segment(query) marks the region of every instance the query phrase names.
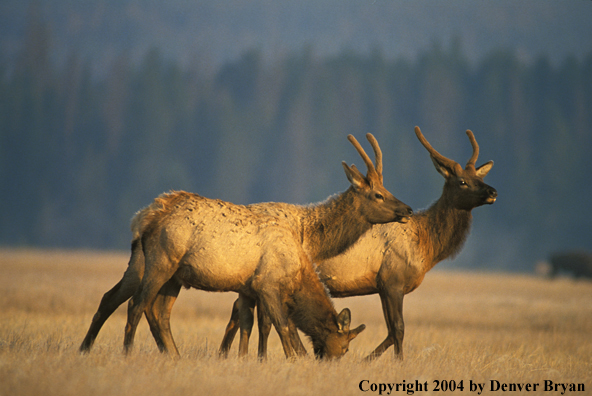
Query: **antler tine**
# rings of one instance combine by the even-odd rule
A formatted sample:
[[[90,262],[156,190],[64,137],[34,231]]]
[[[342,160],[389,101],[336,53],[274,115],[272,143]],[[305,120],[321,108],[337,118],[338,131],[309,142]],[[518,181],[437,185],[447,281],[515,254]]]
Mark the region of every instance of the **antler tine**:
[[[471,166],[474,168],[479,155],[479,147],[474,135],[471,130],[467,130],[466,133],[469,138],[470,141],[473,149],[473,153],[471,157],[468,161],[466,165],[466,168]]]
[[[382,153],[378,143],[376,139],[371,133],[367,133],[366,136],[372,147],[374,151],[375,155],[375,163],[376,161],[375,169],[379,176],[381,181],[382,181],[382,174],[383,170],[382,159]]]
[[[368,170],[368,175],[372,172],[376,172],[374,165],[358,141],[356,140],[354,136],[350,134],[347,138],[352,144],[356,149],[362,158],[366,165]]]
[[[418,138],[424,147],[426,148],[430,155],[439,161],[443,163],[445,163],[449,164],[453,167],[456,162],[446,157],[445,157],[436,151],[429,143],[426,139],[421,132],[420,128],[417,125],[415,128],[415,133]]]

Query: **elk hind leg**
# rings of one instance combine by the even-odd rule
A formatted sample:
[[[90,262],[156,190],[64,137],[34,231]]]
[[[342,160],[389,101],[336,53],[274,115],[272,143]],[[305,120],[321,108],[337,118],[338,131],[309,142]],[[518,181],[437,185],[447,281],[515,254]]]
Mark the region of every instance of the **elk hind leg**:
[[[128,267],[120,281],[111,289],[104,294],[86,335],[80,346],[80,352],[86,353],[89,352],[98,334],[105,322],[119,306],[132,297],[140,285],[144,269],[144,265],[143,254],[141,250],[141,246],[135,241],[132,245],[132,255]]]
[[[134,290],[126,294],[122,294],[122,281],[119,281],[114,287],[104,294],[97,311],[93,317],[91,324],[87,333],[79,348],[80,352],[86,353],[89,352],[100,330],[105,322],[116,309],[133,295]]]
[[[271,331],[272,324],[269,316],[265,314],[263,309],[261,307],[260,303],[258,303],[257,310],[258,328],[259,332],[258,351],[258,358],[261,360],[265,360],[267,357],[267,348],[268,338]]]
[[[240,332],[239,345],[239,357],[243,357],[248,355],[248,346],[249,340],[253,325],[254,319],[254,310],[256,301],[243,295],[239,295],[238,303],[239,317]]]
[[[239,328],[239,310],[238,306],[239,298],[233,304],[231,316],[229,321],[226,327],[224,336],[219,349],[218,353],[220,357],[227,358],[230,349],[234,338]]]
[[[178,358],[179,353],[173,338],[170,326],[170,314],[181,288],[181,284],[176,279],[172,278],[165,283],[159,291],[151,307],[145,312],[151,331],[160,351],[166,353],[170,353]]]
[[[163,285],[171,278],[174,273],[162,272],[153,271],[153,273],[146,273],[140,286],[128,303],[128,316],[125,329],[124,342],[124,353],[129,354],[133,346],[134,339],[137,326],[142,315],[148,307],[151,309],[158,294]]]
[[[403,353],[404,323],[402,313],[404,293],[397,291],[390,292],[385,290],[379,292],[381,299],[382,306],[388,332],[386,339],[365,359],[368,360],[372,360],[382,355],[390,346],[394,345],[394,350],[395,356],[399,359],[403,360]]]

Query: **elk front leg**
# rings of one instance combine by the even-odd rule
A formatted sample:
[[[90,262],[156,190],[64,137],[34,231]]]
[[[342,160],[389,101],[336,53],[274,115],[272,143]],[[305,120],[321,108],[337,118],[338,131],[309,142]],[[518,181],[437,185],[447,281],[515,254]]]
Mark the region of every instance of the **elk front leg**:
[[[258,307],[257,311],[259,335],[258,356],[259,360],[265,360],[267,357],[267,345],[272,323],[267,315]],[[291,319],[289,319],[289,332],[290,330],[291,343],[297,355],[302,357],[307,355],[306,350],[299,336],[297,328]]]
[[[239,310],[238,306],[239,298],[233,304],[233,306],[230,319],[226,327],[224,336],[219,349],[218,353],[220,357],[227,358],[230,349],[234,338],[239,328]]]
[[[282,301],[278,292],[272,292],[259,295],[258,308],[262,310],[262,315],[267,315],[278,333],[286,357],[290,359],[295,357],[295,348],[293,348],[288,318],[288,307],[280,301]]]
[[[292,343],[298,356],[306,356],[307,354],[306,350],[299,336],[298,331],[296,326],[293,322],[291,319],[289,322]]]
[[[404,330],[403,311],[402,313],[404,295],[402,291],[396,290],[379,290],[383,310],[388,332],[386,339],[365,359],[369,361],[380,356],[393,344],[395,356],[399,359],[403,360],[403,346]]]

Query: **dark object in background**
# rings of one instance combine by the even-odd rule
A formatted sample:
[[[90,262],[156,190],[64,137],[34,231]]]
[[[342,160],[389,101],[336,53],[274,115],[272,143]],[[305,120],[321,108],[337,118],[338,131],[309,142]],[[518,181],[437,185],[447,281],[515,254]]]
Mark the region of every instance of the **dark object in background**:
[[[583,277],[592,278],[592,253],[581,251],[573,251],[571,252],[565,252],[555,253],[551,255],[550,260],[551,267],[549,276],[553,277],[563,273],[568,273],[578,278]]]

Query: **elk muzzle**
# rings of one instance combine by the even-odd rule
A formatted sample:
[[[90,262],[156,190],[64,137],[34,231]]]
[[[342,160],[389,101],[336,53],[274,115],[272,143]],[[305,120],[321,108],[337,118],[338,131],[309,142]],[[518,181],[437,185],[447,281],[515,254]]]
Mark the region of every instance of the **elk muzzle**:
[[[407,207],[406,209],[403,209],[399,211],[396,219],[395,222],[403,223],[407,223],[410,219],[410,217],[413,213],[413,211],[411,207]]]
[[[412,208],[404,203],[395,198],[391,205],[391,209],[393,214],[393,216],[390,221],[391,222],[407,223],[409,221],[410,217],[413,213]]]
[[[497,192],[495,188],[491,187],[490,187],[486,190],[486,194],[485,203],[488,204],[492,204],[496,201],[498,193]]]

